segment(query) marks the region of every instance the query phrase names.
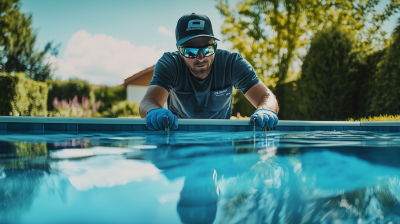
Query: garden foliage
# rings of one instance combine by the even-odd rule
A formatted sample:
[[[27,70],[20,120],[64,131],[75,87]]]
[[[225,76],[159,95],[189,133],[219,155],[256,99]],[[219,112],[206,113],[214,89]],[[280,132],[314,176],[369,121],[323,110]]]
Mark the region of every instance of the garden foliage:
[[[400,5],[397,0],[393,0],[387,3],[385,9],[381,12],[376,10],[380,1],[372,0],[359,1],[355,0],[300,1],[286,0],[239,0],[234,7],[230,7],[227,0],[217,0],[217,8],[225,20],[222,29],[223,38],[232,44],[232,50],[238,50],[246,60],[250,62],[259,76],[267,83],[271,80],[272,87],[277,86],[275,92],[278,96],[278,101],[285,91],[280,89],[280,85],[285,83],[287,79],[294,75],[293,68],[293,63],[301,60],[304,51],[310,43],[311,33],[333,24],[339,24],[355,32],[358,47],[368,49],[386,44],[385,32],[382,32],[382,23],[395,13],[399,11]]]
[[[348,119],[348,121],[400,121],[400,115],[379,115],[381,116],[376,116],[362,117],[357,119],[351,118]]]
[[[56,97],[53,101],[53,111],[49,111],[49,116],[54,117],[96,117],[97,115],[97,111],[101,104],[101,100],[94,103],[90,103],[88,98],[84,96],[82,96],[81,103],[78,102],[78,97],[76,96],[72,99],[68,101],[64,99],[59,101]]]
[[[387,42],[386,34],[383,30],[383,22],[387,21],[389,17],[399,11],[400,5],[398,0],[392,0],[387,2],[384,10],[376,10],[380,2],[375,0],[360,1],[356,0],[345,1],[339,0],[317,1],[267,0],[239,0],[234,7],[228,5],[228,0],[217,0],[217,8],[225,20],[222,29],[223,38],[232,44],[232,50],[238,51],[254,68],[256,72],[265,84],[272,89],[280,104],[280,118],[287,119],[304,119],[296,109],[299,105],[293,104],[298,96],[291,96],[287,95],[294,93],[300,94],[296,80],[287,85],[287,82],[297,79],[294,63],[300,64],[304,57],[304,53],[309,47],[315,31],[334,24],[339,24],[345,28],[354,31],[353,35],[356,47],[370,54],[378,49],[383,49]],[[233,107],[239,108],[243,101],[239,99]],[[355,114],[365,113],[359,111]],[[367,68],[371,66],[363,66]]]
[[[92,90],[92,86],[87,82],[82,80],[76,79],[69,79],[68,81],[52,80],[48,80],[46,81],[49,87],[49,94],[47,102],[48,110],[53,112],[54,108],[53,105],[54,99],[70,101],[76,96],[77,96],[78,103],[82,103],[83,97],[89,99],[89,103],[92,105],[94,104],[95,98],[94,94]]]
[[[4,73],[0,75],[0,115],[5,116],[47,116],[47,106],[48,88],[46,83],[36,81],[26,78],[25,74],[21,73],[12,73],[8,74]]]
[[[136,103],[131,102],[127,101],[121,101],[112,105],[112,107],[105,111],[100,115],[103,117],[138,117],[140,116],[139,111],[139,105]]]
[[[125,101],[127,97],[127,94],[126,87],[111,87],[103,86],[105,87],[100,87],[93,90],[96,100],[101,100],[102,103],[98,111],[101,113],[106,111],[112,107],[114,105],[121,101]]]

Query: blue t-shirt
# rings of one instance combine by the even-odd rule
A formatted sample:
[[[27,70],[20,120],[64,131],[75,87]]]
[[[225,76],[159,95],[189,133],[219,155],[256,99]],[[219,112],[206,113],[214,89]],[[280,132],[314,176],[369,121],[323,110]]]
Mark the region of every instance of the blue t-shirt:
[[[260,81],[253,68],[240,54],[218,49],[215,54],[215,57],[210,74],[203,80],[198,80],[190,72],[187,66],[178,51],[164,53],[157,63],[154,70],[154,74],[150,85],[157,85],[166,89],[169,93],[167,102],[169,110],[179,118],[225,119],[229,119],[231,115],[232,95],[232,86],[239,90],[245,94],[252,87]]]

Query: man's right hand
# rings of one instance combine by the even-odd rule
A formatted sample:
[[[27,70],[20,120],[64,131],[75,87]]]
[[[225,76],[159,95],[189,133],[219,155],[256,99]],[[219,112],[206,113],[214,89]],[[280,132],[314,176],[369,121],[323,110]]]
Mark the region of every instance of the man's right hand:
[[[166,119],[163,119],[163,117],[167,116],[169,120],[169,126],[172,129],[177,129],[178,127],[178,118],[169,110],[161,108],[157,109],[154,109],[147,113],[146,119],[146,123],[147,127],[151,130],[156,130],[160,128],[167,127],[168,123],[166,123]]]

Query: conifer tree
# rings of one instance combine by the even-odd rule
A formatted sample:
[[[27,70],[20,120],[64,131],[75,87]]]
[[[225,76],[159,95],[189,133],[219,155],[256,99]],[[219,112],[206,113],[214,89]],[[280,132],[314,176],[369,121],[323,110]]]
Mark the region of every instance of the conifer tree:
[[[299,89],[300,109],[305,119],[314,120],[344,120],[352,116],[356,110],[357,94],[357,80],[359,79],[355,64],[357,59],[356,44],[354,33],[350,32],[340,25],[333,25],[323,29],[315,34],[311,41],[310,49],[307,53],[303,62],[301,76],[299,83]]]
[[[400,114],[400,18],[398,24],[394,31],[392,35],[392,40],[391,44],[386,51],[378,68],[372,81],[374,85],[371,106],[370,111],[371,115],[396,115]]]
[[[51,42],[47,43],[43,51],[39,51],[35,50],[36,34],[32,26],[32,16],[20,12],[20,5],[19,0],[0,0],[0,72],[4,72],[8,73],[15,72],[23,72],[30,78],[39,81],[44,81],[52,76],[52,66],[45,60],[47,54],[57,55],[57,47],[53,47]]]

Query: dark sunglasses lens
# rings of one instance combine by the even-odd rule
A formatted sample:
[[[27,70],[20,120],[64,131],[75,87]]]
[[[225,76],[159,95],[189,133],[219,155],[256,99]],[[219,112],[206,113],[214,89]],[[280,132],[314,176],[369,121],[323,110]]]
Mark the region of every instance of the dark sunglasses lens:
[[[212,46],[209,46],[203,49],[203,50],[205,57],[207,57],[212,55],[216,52],[215,51],[214,45],[210,45]]]
[[[211,45],[204,48],[191,48],[179,47],[179,50],[183,56],[189,58],[193,59],[196,58],[200,50],[202,50],[204,54],[205,57],[208,57],[214,54],[215,52],[216,47],[215,45]]]
[[[196,57],[198,53],[199,49],[193,48],[185,48],[184,56],[190,58],[196,58]]]

